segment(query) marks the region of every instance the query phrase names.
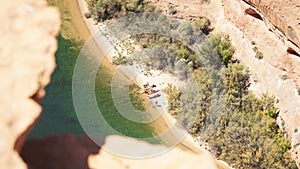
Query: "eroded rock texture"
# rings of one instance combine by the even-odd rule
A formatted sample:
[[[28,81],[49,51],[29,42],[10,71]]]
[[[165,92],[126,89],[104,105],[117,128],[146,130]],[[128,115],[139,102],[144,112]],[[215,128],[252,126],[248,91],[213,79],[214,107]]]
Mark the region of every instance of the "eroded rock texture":
[[[59,16],[57,10],[47,7],[46,1],[42,0],[15,0],[11,1],[0,1],[1,10],[0,11],[0,23],[1,27],[0,32],[0,85],[0,162],[0,168],[19,169],[27,168],[25,164],[18,154],[18,152],[21,148],[27,132],[39,116],[41,112],[41,108],[36,101],[40,100],[45,94],[44,87],[49,83],[51,74],[55,67],[54,54],[57,47],[55,38],[59,29]]]
[[[282,1],[262,0],[243,0],[246,2],[250,4],[260,11],[260,12],[282,31],[288,38],[288,39],[294,43],[299,47],[300,47],[300,12],[299,14],[300,8],[300,1],[298,0],[286,0]]]

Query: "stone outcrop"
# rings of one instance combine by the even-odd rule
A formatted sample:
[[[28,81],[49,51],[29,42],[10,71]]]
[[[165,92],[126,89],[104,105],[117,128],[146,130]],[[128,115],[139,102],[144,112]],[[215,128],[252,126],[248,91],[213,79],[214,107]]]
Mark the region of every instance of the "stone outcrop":
[[[19,169],[27,168],[23,160],[19,157],[18,152],[21,148],[27,133],[40,114],[42,109],[37,102],[45,95],[44,87],[49,83],[51,74],[55,67],[54,54],[57,48],[55,36],[57,35],[60,25],[58,12],[56,9],[48,7],[46,0],[15,0],[11,1],[0,1],[1,10],[0,11],[0,22],[1,26],[0,33],[0,75],[1,79],[0,86],[0,154],[0,168]]]
[[[296,44],[299,48],[300,46],[300,1],[298,0],[286,0],[282,1],[262,0],[243,0],[246,2],[250,4],[256,8],[259,11],[267,18],[271,21],[271,23],[277,27],[279,29],[287,36],[289,40]]]

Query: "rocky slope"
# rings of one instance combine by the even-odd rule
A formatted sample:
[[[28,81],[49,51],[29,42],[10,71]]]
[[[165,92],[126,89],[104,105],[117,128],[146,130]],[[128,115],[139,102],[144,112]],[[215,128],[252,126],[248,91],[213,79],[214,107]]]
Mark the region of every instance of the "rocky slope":
[[[44,87],[49,83],[51,74],[55,68],[54,55],[57,47],[55,37],[58,32],[60,23],[57,10],[46,6],[46,1],[42,0],[15,0],[13,1],[1,1],[0,22],[1,26],[0,33],[0,75],[1,79],[0,86],[0,154],[0,168],[19,169],[27,168],[25,164],[21,159],[18,154],[21,148],[27,133],[39,116],[42,109],[36,101],[40,100],[45,95]]]

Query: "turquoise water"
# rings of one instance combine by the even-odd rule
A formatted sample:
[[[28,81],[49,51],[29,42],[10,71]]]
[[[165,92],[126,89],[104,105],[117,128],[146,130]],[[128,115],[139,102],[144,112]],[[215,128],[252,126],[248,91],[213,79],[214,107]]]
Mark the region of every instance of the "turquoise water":
[[[76,42],[71,40],[65,39],[60,35],[58,38],[59,48],[56,54],[56,60],[57,68],[52,76],[51,82],[46,89],[46,95],[41,104],[43,108],[43,112],[39,120],[29,136],[31,138],[42,137],[61,134],[71,133],[75,135],[81,135],[85,134],[78,120],[74,109],[72,95],[72,78],[74,66],[79,53],[84,43]],[[107,123],[115,129],[115,130],[123,135],[138,138],[144,138],[153,136],[148,125],[132,122],[128,120],[118,113],[113,103],[111,93],[111,88],[110,84],[111,80],[111,72],[107,72],[107,68],[103,67],[99,69],[95,83],[96,98],[100,109]],[[103,135],[101,137],[112,134],[107,131],[105,124],[98,124],[94,121],[90,121],[90,126],[97,126]]]

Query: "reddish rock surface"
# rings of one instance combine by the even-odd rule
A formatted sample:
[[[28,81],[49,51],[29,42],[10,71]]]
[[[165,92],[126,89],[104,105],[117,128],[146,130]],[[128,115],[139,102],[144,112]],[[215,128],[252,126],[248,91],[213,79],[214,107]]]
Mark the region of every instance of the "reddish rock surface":
[[[265,0],[243,0],[246,2],[250,4],[260,11],[260,12],[282,31],[288,38],[288,39],[294,43],[300,48],[300,1],[298,0],[285,0],[281,1]]]
[[[26,141],[22,150],[21,155],[26,163],[28,164],[29,169],[89,169],[88,160],[89,155],[98,153],[100,147],[91,140],[86,136],[79,137],[75,137],[71,135],[65,135],[61,136],[54,136],[46,138],[30,140]]]

